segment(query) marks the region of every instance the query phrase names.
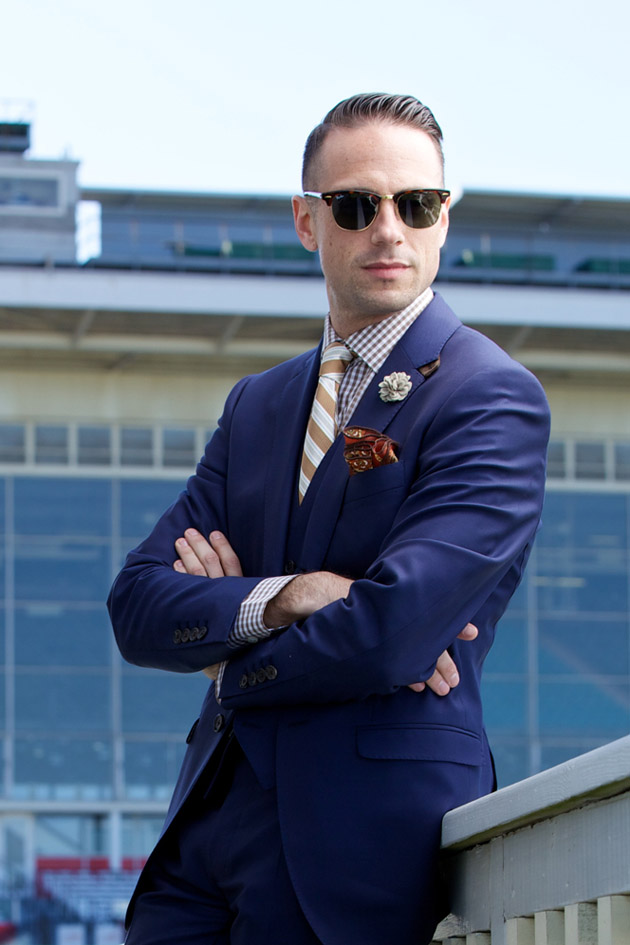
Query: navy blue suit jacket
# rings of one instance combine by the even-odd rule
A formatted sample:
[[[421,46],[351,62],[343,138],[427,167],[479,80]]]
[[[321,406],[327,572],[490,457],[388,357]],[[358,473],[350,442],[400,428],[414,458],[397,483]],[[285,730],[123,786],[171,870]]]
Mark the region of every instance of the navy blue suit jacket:
[[[229,657],[218,705],[210,687],[175,790],[165,827],[166,831],[222,736],[213,730],[217,712],[233,719],[236,734],[263,787],[276,786],[285,853],[297,895],[317,935],[328,945],[412,944],[429,938],[438,915],[435,882],[441,818],[446,811],[493,789],[492,765],[482,719],[479,677],[498,622],[522,574],[540,519],[549,417],[545,398],[537,379],[485,337],[463,325],[438,295],[399,341],[359,404],[351,422],[381,430],[398,443],[399,462],[349,477],[339,436],[318,469],[300,509],[297,505],[297,471],[319,366],[319,349],[238,383],[228,398],[220,424],[185,492],[163,516],[148,539],[130,554],[110,596],[110,610],[121,652],[131,663],[190,673]],[[329,570],[356,579],[349,595],[260,643],[234,651],[225,644],[242,600],[262,577],[282,574],[290,557],[297,570]],[[226,532],[247,577],[210,580],[174,572],[174,541],[191,524],[207,535],[215,527]],[[409,690],[407,684],[428,678],[447,647],[460,670],[461,684],[445,698]],[[378,381],[395,370],[409,374],[413,388],[403,401],[385,404],[378,396]],[[469,620],[480,629],[476,642],[461,642],[456,636]],[[439,368],[427,376],[419,368],[439,359]]]

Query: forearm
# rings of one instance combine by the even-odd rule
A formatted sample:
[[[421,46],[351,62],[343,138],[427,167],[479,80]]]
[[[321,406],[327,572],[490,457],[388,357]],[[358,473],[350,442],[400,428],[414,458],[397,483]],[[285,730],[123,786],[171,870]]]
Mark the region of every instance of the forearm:
[[[264,611],[264,623],[270,627],[283,627],[308,617],[316,611],[337,600],[347,598],[353,580],[329,572],[321,571],[298,575],[270,600]]]

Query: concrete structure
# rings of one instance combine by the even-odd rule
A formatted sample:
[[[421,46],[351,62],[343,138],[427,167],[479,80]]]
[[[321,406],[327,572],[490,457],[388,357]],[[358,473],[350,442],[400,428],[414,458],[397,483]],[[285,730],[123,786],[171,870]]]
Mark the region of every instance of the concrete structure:
[[[444,945],[627,945],[630,938],[630,737],[627,737],[446,814],[443,826],[443,849],[451,880],[454,914],[441,924],[435,938]]]

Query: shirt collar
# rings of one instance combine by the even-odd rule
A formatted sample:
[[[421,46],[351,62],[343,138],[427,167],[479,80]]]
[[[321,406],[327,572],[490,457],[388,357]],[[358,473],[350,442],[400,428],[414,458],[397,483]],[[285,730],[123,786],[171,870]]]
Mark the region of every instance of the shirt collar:
[[[375,373],[380,369],[395,345],[402,337],[413,322],[435,297],[430,286],[422,293],[405,309],[378,322],[368,325],[352,334],[342,342]],[[332,325],[329,314],[326,315],[324,330],[323,348],[336,341],[341,341],[336,334]]]

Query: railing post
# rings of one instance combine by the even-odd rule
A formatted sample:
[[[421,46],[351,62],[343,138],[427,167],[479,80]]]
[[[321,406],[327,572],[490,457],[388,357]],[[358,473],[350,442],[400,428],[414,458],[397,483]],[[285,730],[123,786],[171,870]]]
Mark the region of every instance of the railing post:
[[[597,907],[598,925],[598,945],[626,945],[630,939],[630,897],[625,894],[599,898]]]
[[[564,928],[564,912],[560,910],[551,910],[537,913],[534,915],[535,936],[535,945],[565,945]]]
[[[597,945],[598,924],[597,915],[597,906],[589,901],[565,906],[565,945]]]
[[[506,923],[506,945],[536,945],[535,940],[534,919],[530,917],[520,917],[508,919]]]

